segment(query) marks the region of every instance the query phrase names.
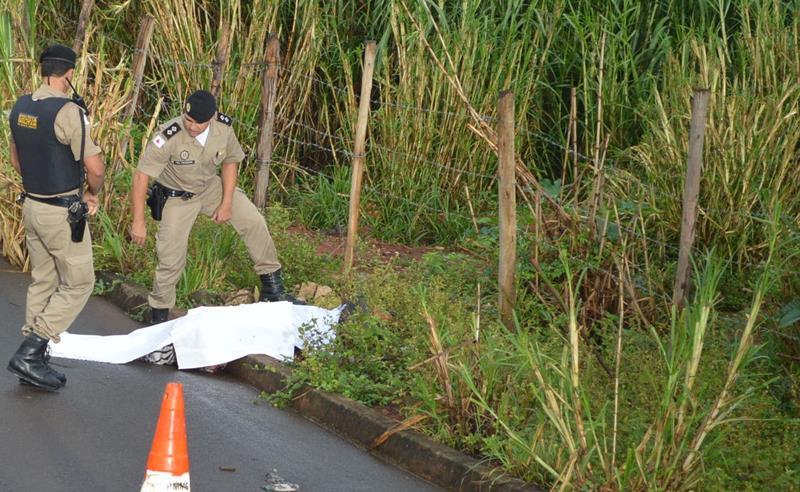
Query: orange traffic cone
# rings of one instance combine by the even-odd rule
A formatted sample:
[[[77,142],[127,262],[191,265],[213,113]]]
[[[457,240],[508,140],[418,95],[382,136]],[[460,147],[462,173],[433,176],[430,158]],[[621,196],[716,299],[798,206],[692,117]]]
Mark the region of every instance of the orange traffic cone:
[[[155,492],[179,490],[189,492],[190,488],[188,449],[184,412],[184,403],[181,383],[172,382],[167,384],[164,394],[159,418],[150,453],[148,458],[144,482],[140,492]]]

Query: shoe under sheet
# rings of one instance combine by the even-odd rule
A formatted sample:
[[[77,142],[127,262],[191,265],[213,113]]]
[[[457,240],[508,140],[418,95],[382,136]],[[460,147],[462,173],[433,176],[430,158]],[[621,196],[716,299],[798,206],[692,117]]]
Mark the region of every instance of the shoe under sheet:
[[[264,354],[280,359],[292,359],[295,346],[303,347],[301,332],[312,332],[315,342],[324,343],[331,341],[334,336],[333,326],[337,323],[344,306],[330,310],[313,306],[302,306],[284,302],[263,302],[236,306],[200,307],[189,310],[186,316],[155,325],[136,330],[126,335],[116,335],[104,336],[75,334],[67,332],[62,334],[60,343],[50,343],[51,355],[55,357],[121,364],[135,360],[168,344],[173,344],[179,369],[191,369],[225,363],[252,354]]]

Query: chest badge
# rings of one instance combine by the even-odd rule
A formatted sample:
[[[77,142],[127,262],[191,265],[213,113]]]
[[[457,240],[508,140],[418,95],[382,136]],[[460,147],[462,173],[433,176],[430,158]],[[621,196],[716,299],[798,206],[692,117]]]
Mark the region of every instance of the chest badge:
[[[181,150],[177,157],[171,162],[175,165],[190,165],[195,164],[195,160],[190,159],[190,152],[187,150]]]
[[[17,122],[20,127],[31,129],[37,129],[38,125],[38,117],[22,113],[19,113]]]

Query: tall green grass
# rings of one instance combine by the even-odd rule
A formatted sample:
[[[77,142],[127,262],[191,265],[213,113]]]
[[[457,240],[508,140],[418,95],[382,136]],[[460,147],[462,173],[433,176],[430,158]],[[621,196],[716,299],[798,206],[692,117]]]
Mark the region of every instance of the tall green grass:
[[[702,484],[704,456],[713,453],[757,388],[740,388],[736,383],[757,353],[753,348],[764,297],[776,277],[769,263],[754,287],[752,302],[743,328],[722,327],[714,311],[720,297],[719,282],[726,265],[709,257],[696,276],[698,289],[692,303],[681,313],[673,311],[671,327],[666,334],[651,329],[651,348],[647,350],[649,361],[631,358],[633,341],[641,337],[623,329],[625,323],[620,314],[617,336],[608,336],[609,351],[616,359],[616,373],[609,379],[591,359],[592,348],[583,342],[579,331],[587,329],[577,321],[578,299],[575,289],[580,283],[565,263],[569,303],[567,316],[542,329],[545,333],[503,329],[483,338],[483,346],[448,363],[447,377],[455,388],[462,388],[455,401],[470,400],[465,424],[470,431],[459,436],[461,427],[450,425],[454,439],[472,442],[480,435],[480,451],[503,464],[504,469],[538,483],[551,484],[554,489],[653,490],[695,490]],[[711,333],[736,332],[727,369],[720,367],[718,344],[710,341]],[[639,369],[649,364],[649,389],[634,383]],[[423,409],[442,416],[443,409],[431,399]],[[432,381],[436,393],[443,396],[444,388]],[[707,356],[707,343],[716,348]]]
[[[495,214],[495,157],[490,147],[470,127],[478,124],[468,111],[487,116],[492,127],[498,92],[509,88],[516,93],[519,156],[541,180],[559,184],[559,198],[586,215],[594,178],[608,138],[605,201],[642,200],[651,205],[642,218],[661,240],[674,242],[677,233],[688,115],[688,95],[693,85],[707,85],[713,90],[699,231],[700,238],[746,260],[763,254],[764,227],[742,214],[765,215],[780,202],[789,218],[799,215],[794,201],[785,199],[796,192],[787,170],[796,141],[797,5],[793,2],[728,0],[689,2],[673,0],[648,4],[632,0],[615,0],[599,4],[576,0],[430,2],[393,0],[275,3],[148,1],[138,4],[119,2],[97,7],[87,49],[95,54],[81,76],[89,93],[119,96],[102,114],[116,114],[131,87],[102,88],[129,68],[138,19],[148,13],[157,19],[142,99],[145,113],[158,109],[161,121],[180,112],[180,103],[192,89],[209,86],[222,21],[231,25],[232,41],[228,76],[223,79],[220,106],[237,119],[237,129],[251,156],[243,171],[243,183],[251,183],[259,113],[260,71],[267,34],[275,33],[283,43],[276,125],[276,192],[292,189],[305,175],[296,173],[298,166],[333,174],[331,168],[349,165],[365,38],[379,41],[367,160],[367,193],[379,200],[372,212],[374,232],[384,238],[415,242],[453,242],[469,227],[466,204],[470,200],[478,218]],[[17,34],[12,51],[34,80],[31,59],[49,37],[68,38],[70,25],[57,17],[57,3],[10,3],[4,18]],[[7,69],[3,98],[10,103],[23,80]],[[576,88],[576,131],[569,130],[570,88]],[[112,153],[116,132],[104,132],[105,123],[95,130]],[[152,124],[146,114],[138,113],[136,123],[146,128]],[[567,137],[583,157],[574,161],[564,148],[574,146]],[[128,170],[137,156],[127,153]]]

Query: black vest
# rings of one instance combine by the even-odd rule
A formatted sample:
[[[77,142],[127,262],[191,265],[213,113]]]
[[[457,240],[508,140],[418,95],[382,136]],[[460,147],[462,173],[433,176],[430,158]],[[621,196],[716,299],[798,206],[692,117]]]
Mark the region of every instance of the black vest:
[[[81,187],[82,181],[82,162],[75,161],[70,146],[60,143],[55,134],[54,125],[56,116],[60,110],[71,99],[54,97],[34,101],[31,95],[24,95],[16,103],[10,112],[10,125],[19,160],[23,184],[26,192],[44,195],[54,195]],[[80,124],[84,125],[83,116],[77,109],[74,118],[81,118]]]

